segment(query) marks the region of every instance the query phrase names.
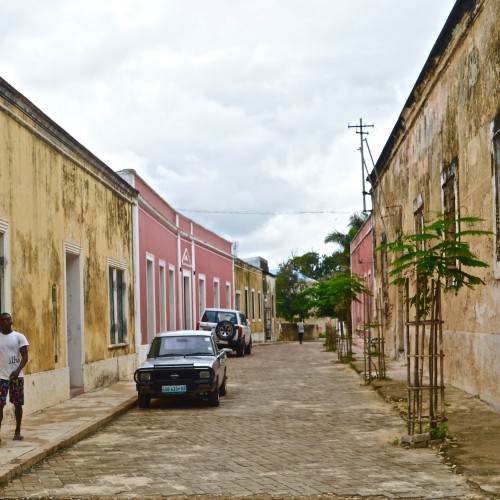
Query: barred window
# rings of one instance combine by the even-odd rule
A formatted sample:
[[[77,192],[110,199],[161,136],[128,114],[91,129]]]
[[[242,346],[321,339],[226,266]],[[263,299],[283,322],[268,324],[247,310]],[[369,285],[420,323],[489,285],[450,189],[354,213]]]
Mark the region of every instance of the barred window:
[[[122,344],[127,342],[126,300],[126,291],[125,274],[124,270],[112,267],[109,267],[109,299],[110,321],[110,344],[113,345]]]
[[[500,262],[500,117],[497,117],[493,124],[492,153],[494,184],[494,193],[495,201],[494,199],[495,215],[495,247],[496,263]]]

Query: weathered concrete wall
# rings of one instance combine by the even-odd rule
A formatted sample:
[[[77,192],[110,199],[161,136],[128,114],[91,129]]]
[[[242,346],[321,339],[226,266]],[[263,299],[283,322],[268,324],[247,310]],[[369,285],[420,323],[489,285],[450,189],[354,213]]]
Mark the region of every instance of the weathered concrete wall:
[[[67,252],[77,256],[80,263],[78,292],[81,296],[82,318],[77,330],[82,345],[81,368],[100,361],[115,360],[134,353],[134,309],[132,243],[132,213],[133,189],[4,81],[0,79],[0,222],[0,229],[6,261],[5,265],[8,278],[3,285],[3,307],[12,314],[15,328],[26,335],[30,343],[30,361],[25,371],[28,375],[30,396],[29,408],[35,410],[55,403],[69,397],[67,317]],[[127,342],[119,346],[110,346],[110,326],[108,268],[110,262],[117,262],[125,271],[125,282],[127,289]],[[120,375],[115,369],[113,374],[88,372],[83,383],[85,391],[108,382]],[[50,375],[57,374],[57,380]]]
[[[281,322],[280,325],[277,341],[298,341],[298,331],[296,323],[291,323]],[[304,340],[312,340],[317,339],[319,334],[315,324],[306,324],[304,334]]]
[[[374,218],[376,245],[380,244],[385,236],[388,242],[395,240],[400,231],[411,233],[416,231],[416,212],[421,209],[426,223],[444,211],[442,189],[444,172],[454,162],[456,169],[457,188],[456,193],[460,215],[481,217],[485,221],[476,228],[495,231],[494,194],[492,187],[492,123],[500,112],[500,2],[493,0],[478,0],[474,2],[458,2],[419,79],[378,162],[372,178],[374,184]],[[499,340],[500,332],[500,290],[498,278],[495,274],[493,237],[469,238],[472,252],[491,266],[486,270],[476,269],[472,272],[486,281],[487,285],[473,290],[461,290],[458,295],[446,294],[443,298],[443,308],[445,355],[445,375],[451,383],[479,396],[496,408],[500,408]],[[401,291],[384,283],[384,253],[376,253],[377,295],[383,305],[382,321],[388,349],[394,356],[403,346],[403,303]]]

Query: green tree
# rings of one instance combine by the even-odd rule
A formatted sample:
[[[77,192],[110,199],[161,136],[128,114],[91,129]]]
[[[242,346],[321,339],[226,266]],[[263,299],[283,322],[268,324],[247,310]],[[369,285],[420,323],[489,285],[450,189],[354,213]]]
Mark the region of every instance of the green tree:
[[[307,298],[307,303],[309,310],[315,310],[318,316],[331,317],[335,317],[342,321],[346,322],[350,331],[351,325],[351,303],[355,301],[359,303],[358,294],[372,295],[370,291],[367,287],[363,278],[355,274],[351,275],[338,274],[330,279],[316,283],[302,292],[303,297]]]
[[[337,271],[346,274],[350,274],[350,244],[363,225],[367,218],[366,214],[353,213],[350,217],[348,225],[349,229],[347,233],[343,233],[339,231],[334,231],[326,236],[325,243],[333,243],[339,245],[341,249],[333,253],[331,257],[332,263]]]
[[[445,291],[453,290],[456,294],[464,286],[472,289],[478,285],[485,284],[482,279],[467,272],[464,268],[487,268],[488,264],[479,260],[471,251],[469,243],[463,240],[467,236],[491,235],[491,231],[486,231],[470,229],[455,231],[457,227],[473,225],[484,220],[474,217],[453,218],[446,214],[438,214],[437,218],[430,224],[425,227],[421,233],[404,235],[394,242],[379,246],[374,251],[385,249],[399,255],[391,264],[392,269],[389,274],[396,277],[391,283],[400,286],[405,286],[407,278],[417,278],[428,281],[432,279],[439,281],[441,288]],[[413,296],[408,298],[413,305],[418,297]]]
[[[294,316],[307,317],[307,301],[300,293],[307,287],[307,283],[296,270],[290,258],[287,262],[280,264],[276,279],[277,314],[288,321],[293,322]]]
[[[321,256],[315,252],[309,252],[301,256],[296,256],[291,259],[294,269],[303,275],[315,280],[325,279],[333,275],[336,267],[336,263],[332,257],[325,255]]]

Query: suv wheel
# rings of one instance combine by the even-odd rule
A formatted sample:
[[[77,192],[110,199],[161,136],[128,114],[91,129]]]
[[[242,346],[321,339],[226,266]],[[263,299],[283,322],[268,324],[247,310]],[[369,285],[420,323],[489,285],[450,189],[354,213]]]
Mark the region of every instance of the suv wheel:
[[[245,345],[245,353],[246,355],[250,355],[252,351],[252,340],[251,337],[249,343],[246,347]]]
[[[240,357],[244,357],[245,353],[245,346],[243,341],[237,348],[236,351],[237,356]]]
[[[227,321],[221,321],[216,325],[215,332],[219,339],[225,341],[231,340],[234,336],[236,332],[236,327],[231,322]]]

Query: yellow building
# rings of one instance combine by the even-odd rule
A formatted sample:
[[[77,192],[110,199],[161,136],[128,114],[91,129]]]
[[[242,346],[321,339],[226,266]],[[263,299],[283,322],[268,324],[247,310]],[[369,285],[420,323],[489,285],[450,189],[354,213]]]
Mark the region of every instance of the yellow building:
[[[244,313],[250,321],[252,332],[252,337],[254,342],[261,342],[274,340],[274,329],[276,305],[275,284],[275,277],[269,272],[267,262],[259,257],[248,259],[235,259],[234,268],[235,290],[235,308]]]
[[[29,362],[25,370],[26,412],[30,413],[131,374],[135,365],[132,221],[135,190],[0,77],[0,309],[11,314],[14,322],[13,328],[25,334],[29,342]]]

